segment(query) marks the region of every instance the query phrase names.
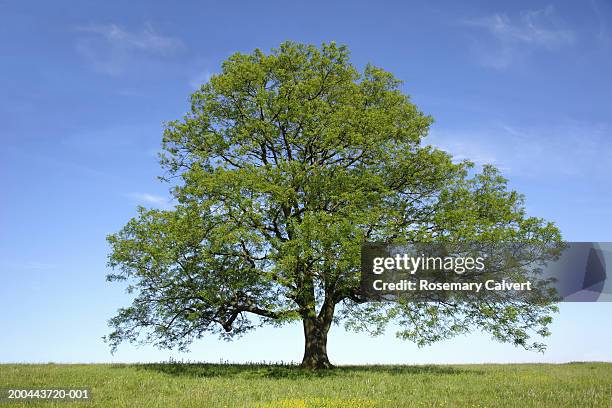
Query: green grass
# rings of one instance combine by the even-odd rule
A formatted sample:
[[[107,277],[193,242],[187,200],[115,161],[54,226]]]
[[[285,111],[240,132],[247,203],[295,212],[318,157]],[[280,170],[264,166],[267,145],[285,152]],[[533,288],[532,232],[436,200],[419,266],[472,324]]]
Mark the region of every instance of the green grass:
[[[166,363],[162,364],[91,365],[27,364],[0,365],[0,388],[20,387],[57,388],[86,387],[92,389],[92,402],[79,402],[0,403],[0,407],[66,406],[83,407],[345,407],[433,407],[437,406],[494,407],[506,406],[527,407],[545,406],[556,407],[612,407],[612,363],[575,363],[558,365],[538,364],[503,365],[405,366],[349,366],[321,372],[305,370],[293,366],[271,365],[239,365]]]

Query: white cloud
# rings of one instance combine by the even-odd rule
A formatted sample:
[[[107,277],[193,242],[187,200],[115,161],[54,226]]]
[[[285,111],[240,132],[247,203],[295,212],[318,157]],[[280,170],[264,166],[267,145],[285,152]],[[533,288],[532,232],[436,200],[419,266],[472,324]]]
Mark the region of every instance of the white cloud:
[[[549,23],[549,18],[554,15],[554,9],[550,6],[545,9],[536,11],[527,11],[523,12],[518,22],[514,22],[504,14],[496,14],[473,22],[473,25],[482,27],[486,29],[492,34],[502,41],[511,42],[523,43],[552,49],[561,46],[571,44],[574,40],[574,35],[571,30],[546,27]]]
[[[172,208],[172,204],[169,198],[153,194],[147,193],[143,193],[134,192],[127,194],[130,198],[142,204],[146,204],[151,205],[158,208],[164,209],[168,209]]]
[[[180,39],[158,34],[149,23],[140,31],[129,31],[115,24],[94,24],[76,27],[81,34],[77,41],[77,52],[92,64],[96,71],[111,75],[121,74],[136,58],[146,56],[169,57],[186,48]]]
[[[612,154],[612,145],[608,142],[612,136],[612,129],[609,125],[566,121],[553,126],[544,126],[520,127],[500,124],[474,129],[434,129],[428,142],[452,154],[455,159],[470,159],[478,165],[493,164],[507,174],[536,179],[548,179],[552,176],[562,177],[598,179],[607,177],[612,171],[612,162],[608,161]]]
[[[541,10],[529,10],[521,12],[519,17],[513,19],[502,13],[495,14],[467,21],[466,25],[485,30],[490,34],[490,38],[484,40],[480,36],[473,45],[479,55],[481,61],[484,65],[500,69],[505,68],[535,49],[545,49],[551,51],[573,44],[575,40],[575,33],[561,24],[556,14],[554,7],[550,5]]]
[[[597,20],[598,26],[596,37],[604,49],[608,49],[612,40],[609,32],[608,23],[606,15],[605,10],[609,12],[611,10],[609,6],[605,3],[600,4],[597,0],[591,0],[590,4],[593,11],[595,15]]]
[[[110,24],[106,25],[92,25],[79,27],[78,30],[84,32],[96,34],[104,37],[107,41],[115,46],[125,48],[143,50],[149,52],[164,54],[171,53],[183,47],[182,42],[176,38],[166,37],[156,33],[150,24],[146,25],[144,29],[140,32],[130,32],[123,29],[115,24]]]
[[[452,131],[445,130],[441,131],[433,131],[426,142],[452,154],[454,162],[468,160],[480,166],[488,164],[499,166],[499,162],[495,150],[486,144],[475,142],[475,135],[464,131]]]
[[[206,70],[199,73],[192,78],[190,82],[190,87],[194,90],[195,90],[199,89],[202,84],[209,82],[210,78],[215,74],[211,72]]]

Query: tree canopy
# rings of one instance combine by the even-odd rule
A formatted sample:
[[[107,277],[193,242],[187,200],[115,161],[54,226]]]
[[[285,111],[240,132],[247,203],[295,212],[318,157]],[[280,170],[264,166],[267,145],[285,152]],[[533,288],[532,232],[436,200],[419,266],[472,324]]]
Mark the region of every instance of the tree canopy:
[[[187,347],[192,341],[212,332],[229,339],[263,324],[279,325],[296,320],[303,322],[305,341],[303,365],[310,367],[329,367],[326,348],[327,334],[332,324],[343,320],[348,328],[378,334],[390,320],[398,323],[400,337],[424,345],[478,328],[488,332],[496,339],[539,350],[544,347],[532,334],[547,335],[554,304],[531,305],[505,301],[496,304],[424,302],[364,302],[359,293],[361,243],[368,241],[393,242],[448,242],[471,240],[553,242],[561,240],[557,227],[541,219],[527,216],[522,195],[508,189],[506,181],[492,165],[478,170],[469,161],[454,161],[448,153],[423,143],[433,119],[420,111],[402,91],[400,81],[384,70],[368,64],[361,73],[350,63],[348,48],[331,43],[316,46],[285,42],[268,54],[256,49],[251,54],[235,53],[223,63],[221,71],[191,95],[191,110],[184,118],[168,123],[164,132],[161,165],[176,202],[172,210],[138,208],[138,214],[121,231],[108,237],[111,247],[109,280],[126,280],[135,300],[109,321],[113,331],[106,337],[114,349],[122,341],[146,341],[162,347]]]

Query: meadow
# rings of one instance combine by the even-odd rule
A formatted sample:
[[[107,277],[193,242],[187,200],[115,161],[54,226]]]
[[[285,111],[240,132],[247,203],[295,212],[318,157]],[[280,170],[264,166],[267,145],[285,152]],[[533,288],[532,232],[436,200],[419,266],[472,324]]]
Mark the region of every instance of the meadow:
[[[612,407],[612,363],[524,364],[500,365],[363,366],[342,366],[328,371],[311,371],[288,365],[270,365],[193,364],[171,363],[152,364],[0,364],[0,388],[90,388],[92,399],[88,402],[45,401],[41,402],[0,402],[0,407],[194,407],[286,407],[526,407]]]

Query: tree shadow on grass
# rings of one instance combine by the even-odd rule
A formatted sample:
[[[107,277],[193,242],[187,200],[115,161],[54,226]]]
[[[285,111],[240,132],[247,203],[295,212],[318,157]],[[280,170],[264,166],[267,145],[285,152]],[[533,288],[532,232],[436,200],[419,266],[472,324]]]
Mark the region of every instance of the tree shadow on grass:
[[[169,375],[197,378],[214,377],[229,378],[234,377],[255,378],[291,379],[333,377],[338,376],[349,376],[357,374],[380,373],[395,375],[431,375],[442,376],[464,374],[478,375],[482,374],[482,370],[436,365],[373,365],[351,366],[339,366],[332,369],[318,370],[305,369],[296,365],[274,364],[220,364],[198,363],[180,363],[170,362],[168,363],[156,363],[117,365],[116,368],[127,368],[157,372]]]

